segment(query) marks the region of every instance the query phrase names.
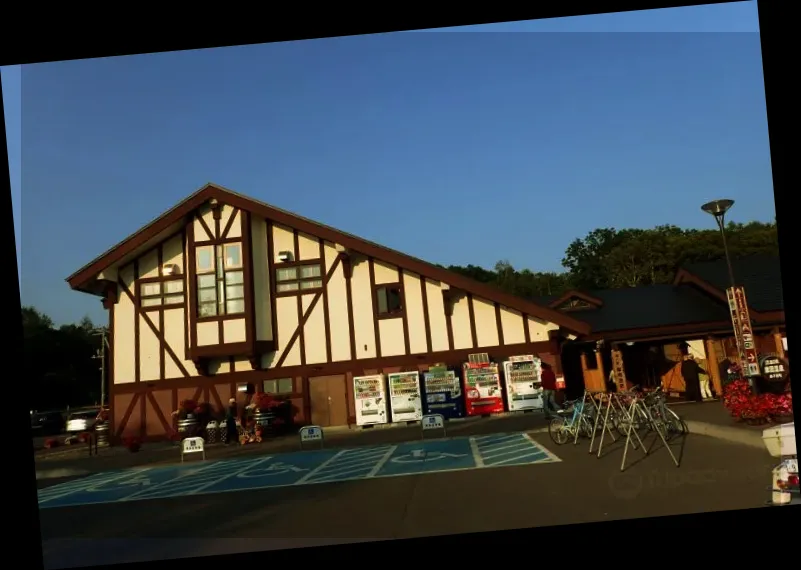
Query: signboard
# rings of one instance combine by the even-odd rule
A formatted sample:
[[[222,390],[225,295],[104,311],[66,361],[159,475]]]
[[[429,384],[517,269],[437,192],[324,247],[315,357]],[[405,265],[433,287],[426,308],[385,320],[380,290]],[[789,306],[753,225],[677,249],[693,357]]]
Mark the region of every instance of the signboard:
[[[776,382],[786,380],[788,370],[784,361],[779,356],[771,355],[760,358],[760,370],[762,377],[766,380]]]
[[[612,363],[612,367],[614,374],[614,381],[619,393],[627,391],[627,386],[624,363],[622,354],[620,350],[615,348],[611,351]]]
[[[727,288],[726,292],[737,346],[738,354],[744,374],[750,377],[759,375],[760,371],[753,331],[744,288],[739,286]]]
[[[303,447],[304,443],[319,442],[322,448],[324,439],[323,430],[320,426],[315,425],[303,426],[299,431],[301,447]]]
[[[421,425],[423,433],[423,437],[425,437],[425,432],[431,430],[443,430],[443,435],[445,435],[445,420],[443,415],[439,414],[430,414],[422,416]]]
[[[185,454],[194,453],[201,453],[204,460],[205,460],[205,454],[204,439],[200,437],[191,437],[183,440],[181,446],[181,459],[183,462]]]

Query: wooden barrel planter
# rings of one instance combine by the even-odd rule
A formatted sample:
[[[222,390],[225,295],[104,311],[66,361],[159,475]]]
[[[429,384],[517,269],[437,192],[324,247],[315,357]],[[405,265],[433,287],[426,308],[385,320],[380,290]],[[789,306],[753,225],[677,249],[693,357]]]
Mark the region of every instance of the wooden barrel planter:
[[[98,422],[95,427],[95,434],[97,442],[98,447],[109,447],[109,427],[108,422]]]
[[[273,411],[263,410],[255,410],[253,417],[256,427],[256,433],[262,437],[267,437],[272,434],[273,430],[272,424],[275,417]]]
[[[193,437],[197,429],[197,420],[192,416],[187,416],[186,418],[178,421],[178,431],[182,438]]]

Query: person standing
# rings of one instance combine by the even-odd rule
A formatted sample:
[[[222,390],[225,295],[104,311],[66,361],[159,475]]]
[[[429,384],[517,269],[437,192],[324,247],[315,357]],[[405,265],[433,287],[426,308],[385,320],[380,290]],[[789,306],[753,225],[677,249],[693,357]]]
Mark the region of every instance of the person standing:
[[[700,386],[701,398],[705,401],[709,401],[713,399],[710,384],[710,379],[708,373],[702,369],[699,369],[699,382]]]
[[[226,428],[225,445],[238,440],[238,432],[236,423],[237,411],[237,407],[235,398],[231,398],[226,412]]]
[[[560,409],[556,401],[556,376],[550,364],[543,362],[541,364],[541,384],[543,391],[543,408],[546,420],[551,420],[556,416],[552,413]]]
[[[700,367],[691,354],[684,355],[684,359],[681,365],[681,374],[685,383],[685,395],[687,400],[693,400],[697,402],[702,402],[702,395],[700,381],[700,373],[707,373]]]

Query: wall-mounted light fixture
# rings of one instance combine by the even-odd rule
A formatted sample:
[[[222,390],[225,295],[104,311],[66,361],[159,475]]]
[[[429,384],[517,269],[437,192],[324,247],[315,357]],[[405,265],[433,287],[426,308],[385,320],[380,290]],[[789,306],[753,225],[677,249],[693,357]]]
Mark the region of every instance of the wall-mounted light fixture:
[[[292,261],[293,254],[291,252],[287,251],[282,251],[278,253],[278,257],[279,261],[284,262],[288,262]]]
[[[174,264],[168,264],[163,267],[163,274],[168,276],[181,275],[181,269],[178,265]]]

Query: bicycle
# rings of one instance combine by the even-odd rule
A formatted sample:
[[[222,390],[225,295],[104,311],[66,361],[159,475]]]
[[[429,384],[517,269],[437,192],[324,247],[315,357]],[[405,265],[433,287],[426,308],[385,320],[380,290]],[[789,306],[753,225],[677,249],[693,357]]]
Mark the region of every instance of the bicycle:
[[[552,419],[548,428],[549,434],[552,440],[558,445],[562,445],[566,443],[571,439],[575,439],[577,435],[587,437],[592,433],[594,424],[590,423],[588,415],[585,409],[585,403],[583,399],[581,400],[565,401],[563,409],[557,411],[560,417]]]
[[[673,410],[668,407],[664,393],[661,386],[656,389],[645,396],[644,403],[655,425],[649,425],[649,429],[662,428],[662,432],[669,436],[683,436],[689,431],[685,422]]]

